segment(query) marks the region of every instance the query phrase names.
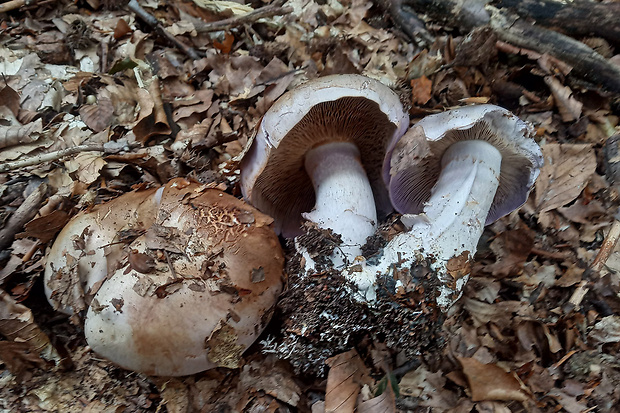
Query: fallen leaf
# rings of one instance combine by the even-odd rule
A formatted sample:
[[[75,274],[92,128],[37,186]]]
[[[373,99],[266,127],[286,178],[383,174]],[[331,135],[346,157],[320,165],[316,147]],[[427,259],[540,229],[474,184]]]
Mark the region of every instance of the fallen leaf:
[[[458,360],[461,364],[472,394],[472,401],[493,400],[508,400],[525,401],[529,398],[526,393],[522,390],[519,381],[511,374],[494,364],[483,364],[473,358],[465,358],[459,357]]]
[[[545,163],[541,169],[536,185],[535,204],[539,212],[545,212],[565,205],[577,198],[587,184],[596,169],[596,157],[592,146],[587,144],[549,144],[542,146]]]
[[[46,360],[58,364],[61,359],[56,349],[51,343],[48,337],[35,322],[31,311],[25,306],[16,302],[9,294],[4,291],[0,290],[0,334],[7,338],[8,342],[0,341],[1,345],[0,357],[17,376],[28,364],[44,366]]]
[[[553,95],[557,107],[564,122],[571,122],[577,120],[581,115],[583,104],[577,100],[572,96],[573,92],[568,86],[563,86],[558,79],[552,76],[547,76],[543,79],[549,87]]]
[[[395,397],[394,393],[390,385],[388,385],[385,390],[382,394],[369,400],[360,403],[356,410],[357,413],[396,413]]]
[[[326,362],[330,368],[327,380],[327,385],[325,399],[325,413],[353,413],[355,410],[357,399],[363,384],[369,380],[369,372],[354,348],[347,352],[339,354],[330,358]]]
[[[412,79],[410,83],[412,87],[412,99],[414,104],[419,105],[423,105],[427,103],[431,98],[432,94],[432,81],[425,76],[421,76],[420,78]]]

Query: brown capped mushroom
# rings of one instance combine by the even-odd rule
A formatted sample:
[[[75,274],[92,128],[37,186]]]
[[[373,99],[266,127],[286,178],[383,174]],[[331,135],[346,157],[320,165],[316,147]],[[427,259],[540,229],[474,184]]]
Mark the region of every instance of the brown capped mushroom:
[[[90,300],[85,319],[85,338],[94,351],[124,368],[155,375],[177,376],[196,373],[216,366],[237,367],[242,354],[262,331],[268,321],[282,287],[284,257],[278,239],[270,226],[273,220],[245,203],[218,190],[181,180],[174,180],[160,190],[151,192],[152,196],[161,196],[154,220],[145,233],[129,244],[123,244],[121,257],[115,269],[105,276]],[[45,277],[47,285],[59,273],[48,268]],[[77,270],[77,276],[88,279],[88,272]],[[62,234],[56,242],[66,245],[63,238],[72,235]],[[54,298],[54,289],[50,288],[52,302]]]
[[[397,95],[389,88],[378,81],[359,75],[332,75],[310,81],[282,96],[265,114],[260,124],[258,133],[241,165],[241,187],[245,198],[262,211],[274,217],[277,229],[286,237],[293,237],[301,234],[302,221],[306,219],[341,236],[343,243],[332,258],[335,266],[352,262],[361,252],[361,247],[376,228],[377,216],[376,202],[382,212],[391,210],[381,175],[381,167],[385,150],[390,140],[401,135],[408,125],[408,115],[404,112]]]
[[[374,294],[372,286],[378,274],[386,274],[399,268],[407,272],[420,252],[434,259],[433,266],[440,280],[437,304],[446,311],[459,297],[469,275],[469,261],[473,256],[484,226],[519,207],[525,202],[543,161],[540,149],[533,139],[533,132],[530,126],[505,109],[492,105],[480,105],[460,108],[429,116],[420,121],[399,140],[394,142],[388,153],[384,171],[392,200],[396,209],[406,214],[400,218],[409,231],[396,236],[387,244],[377,264],[366,268],[357,275],[358,283],[370,299]]]

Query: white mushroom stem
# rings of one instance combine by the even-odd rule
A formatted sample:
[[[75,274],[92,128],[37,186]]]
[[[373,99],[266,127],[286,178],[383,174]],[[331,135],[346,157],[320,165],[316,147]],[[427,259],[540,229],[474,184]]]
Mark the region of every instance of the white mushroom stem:
[[[484,141],[462,141],[454,144],[446,151],[442,159],[442,171],[422,214],[416,215],[405,215],[400,219],[409,228],[408,232],[399,234],[388,243],[377,265],[368,266],[360,272],[351,274],[368,301],[375,298],[374,284],[378,273],[386,275],[394,268],[408,269],[416,260],[416,255],[422,252],[424,256],[434,258],[433,269],[436,270],[441,282],[438,304],[443,310],[447,310],[460,296],[462,288],[466,282],[469,274],[465,273],[456,278],[447,269],[448,261],[463,254],[469,259],[474,255],[478,241],[483,232],[485,221],[499,184],[499,177],[502,158],[500,152],[492,145]]]
[[[333,253],[331,259],[334,267],[340,267],[354,261],[357,256],[361,255],[361,246],[365,244],[367,238],[375,232],[377,218],[373,193],[365,171],[361,163],[359,150],[354,144],[346,142],[332,142],[317,147],[307,152],[305,160],[305,168],[312,181],[314,187],[316,198],[314,209],[310,212],[303,214],[304,218],[315,223],[322,229],[330,229],[341,236],[342,243]],[[311,269],[313,265],[306,254],[306,270]]]

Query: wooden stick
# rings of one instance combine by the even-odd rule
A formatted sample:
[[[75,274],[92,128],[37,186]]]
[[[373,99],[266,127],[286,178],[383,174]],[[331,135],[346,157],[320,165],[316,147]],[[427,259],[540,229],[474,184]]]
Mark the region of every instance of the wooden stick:
[[[194,26],[198,33],[214,32],[215,31],[225,30],[245,24],[252,23],[260,19],[277,15],[283,15],[291,13],[293,9],[290,7],[283,7],[278,4],[273,4],[255,10],[246,14],[212,22],[200,24],[196,23]]]
[[[13,0],[0,4],[0,13],[2,13],[17,9],[25,5],[28,2],[25,0]]]
[[[104,144],[87,144],[68,148],[52,152],[45,153],[14,161],[0,164],[0,173],[2,173],[21,168],[40,164],[60,159],[66,156],[73,155],[78,153],[91,151],[96,152],[103,152],[109,154],[118,153],[124,148],[113,147],[109,147]],[[138,144],[131,144],[130,148],[138,146]]]
[[[197,51],[191,47],[186,45],[178,40],[178,39],[166,30],[157,19],[142,8],[136,0],[130,0],[128,4],[129,9],[133,11],[138,17],[154,29],[158,34],[166,39],[185,54],[194,60],[198,60],[201,58]]]

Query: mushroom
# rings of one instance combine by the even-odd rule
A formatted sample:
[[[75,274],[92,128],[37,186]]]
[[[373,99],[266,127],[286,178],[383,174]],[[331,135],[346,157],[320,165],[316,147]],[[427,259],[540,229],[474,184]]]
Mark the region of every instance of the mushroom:
[[[388,142],[403,134],[408,126],[408,115],[404,112],[398,96],[389,88],[378,81],[359,75],[332,75],[310,81],[285,94],[265,113],[256,136],[241,165],[241,189],[246,200],[275,219],[276,228],[286,239],[302,234],[303,219],[313,222],[321,229],[330,229],[341,236],[342,244],[331,256],[332,263],[337,266],[352,262],[361,252],[361,247],[376,228],[378,206],[380,213],[390,213],[391,207],[381,175],[381,167]],[[307,261],[306,269],[313,266]]]
[[[88,291],[83,299],[87,306],[84,328],[87,343],[97,353],[124,368],[153,375],[175,376],[191,374],[218,366],[231,368],[239,365],[242,354],[261,333],[269,319],[281,290],[284,260],[279,241],[271,226],[273,220],[242,201],[213,188],[178,179],[157,190],[148,190],[152,198],[159,198],[151,213],[155,218],[135,240],[128,244],[122,243],[121,254],[104,257],[110,271]],[[62,292],[54,289],[54,278],[66,276],[68,271],[46,266],[45,280],[50,290],[49,298],[53,303]],[[90,254],[79,254],[67,240],[81,236],[63,231],[56,242],[67,247],[63,250],[51,249],[65,256],[76,254],[78,262]],[[89,278],[88,270],[78,264],[75,268],[80,282]],[[95,231],[107,222],[105,217],[99,224],[92,223],[87,229]],[[75,219],[94,218],[93,212],[78,215]],[[90,245],[95,251],[103,249],[106,244]],[[111,206],[104,204],[96,209],[114,210]],[[50,255],[50,261],[59,262],[58,257]],[[121,201],[113,202],[112,206],[123,205]]]
[[[505,109],[492,105],[481,105],[460,108],[425,117],[389,148],[384,166],[384,175],[395,210],[404,214],[400,219],[409,230],[393,238],[384,249],[376,265],[368,266],[357,275],[357,280],[371,300],[375,291],[370,288],[378,273],[386,275],[392,271],[409,269],[420,252],[434,259],[433,269],[437,271],[440,282],[440,289],[437,303],[444,312],[459,298],[470,271],[469,264],[485,226],[518,208],[525,202],[543,163],[541,150],[533,139],[533,132],[530,126]]]

